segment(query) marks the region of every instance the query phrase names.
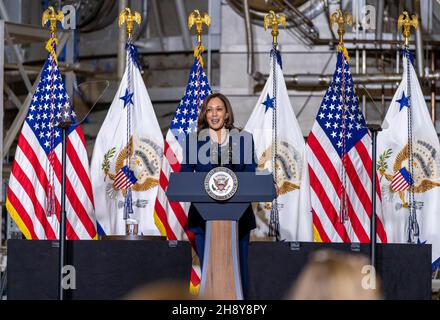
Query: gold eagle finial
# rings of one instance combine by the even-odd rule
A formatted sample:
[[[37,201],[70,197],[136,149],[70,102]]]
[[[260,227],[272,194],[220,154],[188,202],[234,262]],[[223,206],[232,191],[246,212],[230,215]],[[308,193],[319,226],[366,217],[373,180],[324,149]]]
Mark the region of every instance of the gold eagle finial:
[[[398,21],[398,29],[400,30],[401,26],[403,29],[402,33],[404,38],[404,42],[405,46],[409,46],[410,32],[410,28],[413,27],[416,29],[418,28],[418,19],[417,15],[412,15],[411,19],[408,13],[409,12],[405,11],[399,16]]]
[[[276,14],[274,11],[270,10],[269,13],[264,16],[264,29],[267,30],[271,25],[272,29],[271,33],[273,38],[273,44],[277,46],[277,38],[279,34],[278,27],[281,24],[285,29],[286,25],[286,18],[284,14],[280,13],[281,14]]]
[[[208,28],[209,28],[211,24],[211,20],[210,16],[206,13],[203,14],[203,18],[202,16],[199,11],[199,10],[195,9],[188,17],[188,28],[191,29],[193,25],[196,25],[196,30],[197,40],[198,44],[202,44],[201,43],[202,30],[203,24],[206,24]]]
[[[130,8],[127,7],[122,10],[119,14],[118,21],[118,25],[120,29],[125,22],[126,26],[126,31],[129,39],[130,38],[131,38],[133,34],[134,26],[134,22],[136,22],[139,26],[141,23],[141,15],[137,12],[135,11],[131,12]]]
[[[47,23],[49,20],[50,24],[49,28],[50,32],[53,36],[56,32],[57,28],[57,21],[60,21],[62,24],[64,21],[64,13],[61,11],[56,12],[56,10],[51,6],[50,6],[43,12],[42,19],[42,24],[43,28]]]
[[[343,42],[343,37],[345,33],[345,24],[347,24],[352,27],[353,22],[352,15],[349,13],[343,13],[340,9],[330,15],[330,19],[331,27],[336,23],[338,24],[338,28],[339,42],[341,45]]]

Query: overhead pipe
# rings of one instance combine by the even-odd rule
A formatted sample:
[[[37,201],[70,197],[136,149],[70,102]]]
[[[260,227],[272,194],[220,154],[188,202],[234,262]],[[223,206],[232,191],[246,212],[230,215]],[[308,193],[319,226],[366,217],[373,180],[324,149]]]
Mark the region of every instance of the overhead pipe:
[[[359,39],[351,38],[351,37],[350,33],[344,37],[344,42],[345,44],[352,43],[357,44],[367,44],[378,45],[376,44],[385,45],[401,45],[403,41],[399,40],[384,40],[384,39],[380,41],[372,39]],[[326,38],[322,38],[314,40],[314,45],[327,45],[334,42],[334,39]],[[434,40],[427,40],[427,42],[431,45],[439,45],[440,41]],[[410,40],[409,43],[410,45],[415,43],[416,42]],[[346,48],[350,50],[352,48]]]
[[[7,44],[12,47],[14,53],[17,60],[17,64],[19,68],[20,72],[21,75],[27,90],[32,93],[32,85],[27,75],[24,71],[24,67],[23,63],[24,59],[19,46],[13,43],[13,39],[10,36],[6,28],[5,32],[5,36]],[[5,21],[10,21],[10,18],[6,8],[3,1],[0,1],[0,14]],[[0,54],[4,54],[3,52]]]
[[[424,65],[423,48],[422,27],[421,23],[420,22],[418,28],[416,28],[416,53],[417,69],[419,77],[422,78],[424,74]],[[413,0],[413,6],[416,14],[420,19],[420,0]]]
[[[251,76],[254,72],[254,60],[253,39],[253,34],[252,30],[250,14],[249,9],[249,4],[248,0],[243,0],[244,11],[245,25],[246,35],[247,57],[247,73]]]
[[[377,0],[377,5],[376,10],[377,14],[376,18],[376,22],[375,39],[379,41],[379,48],[381,51],[380,57],[380,61],[378,67],[381,71],[384,71],[384,54],[382,50],[382,40],[383,34],[384,14],[385,0]],[[381,110],[385,110],[385,95],[384,93],[385,89],[383,85],[382,84],[381,91],[381,105],[382,109]],[[383,112],[381,111],[381,116],[383,116]]]
[[[124,72],[125,69],[126,55],[125,47],[127,39],[127,35],[125,29],[126,28],[119,28],[118,32],[118,41],[117,62],[117,75],[119,79],[122,79]],[[119,0],[118,5],[119,3],[118,12],[120,12],[125,9],[128,5],[128,1],[126,0]]]
[[[160,13],[157,0],[151,0],[151,2],[153,14],[155,18],[155,24],[158,35],[158,36],[160,43],[161,50],[163,51],[165,50],[163,29],[162,29]]]
[[[297,9],[307,18],[311,20],[312,20],[318,16],[323,12],[325,11],[326,0],[309,0]]]
[[[431,83],[431,115],[432,121],[435,125],[436,117],[436,84],[435,80],[432,80]],[[435,70],[435,50],[431,51],[431,71],[434,72]]]
[[[145,38],[147,38],[148,17],[148,0],[143,0],[142,9],[142,24],[140,29],[139,36],[140,37],[142,36],[142,32]]]
[[[286,84],[300,87],[319,86],[325,86],[330,84],[334,75],[314,74],[299,74],[287,75],[285,74],[284,76]],[[353,74],[352,77],[355,84],[391,83],[398,82],[402,81],[402,74]],[[436,81],[440,80],[440,71],[437,71],[424,75],[423,79],[431,81]],[[259,81],[263,81],[267,80],[268,76],[267,74],[256,73],[254,78]]]
[[[380,48],[382,47],[382,41],[383,26],[384,8],[384,0],[378,0],[377,2],[377,6],[376,13],[377,11],[376,24],[376,35],[375,39],[379,41],[378,43]]]
[[[175,0],[176,10],[177,8],[178,17],[182,34],[183,42],[185,50],[190,50],[192,46],[190,32],[189,34],[189,30],[187,27],[187,15],[185,7],[183,0]]]
[[[212,39],[212,33],[210,32],[208,32],[208,50],[207,54],[208,62],[208,83],[212,85]],[[212,0],[208,0],[208,14],[211,18],[212,16]]]
[[[148,19],[148,0],[143,0],[142,2],[142,6],[141,23],[139,27],[139,32],[135,32],[133,35],[133,40],[137,46],[139,39],[144,38],[144,41],[147,37],[147,29],[149,20]]]
[[[289,9],[286,13],[286,17],[287,17],[292,21],[294,29],[290,29],[296,31],[303,35],[305,38],[310,40],[311,44],[313,44],[313,41],[319,38],[319,34],[318,30],[314,25],[312,21],[307,17],[296,7],[293,4],[286,0],[275,0],[280,3],[281,8],[285,7]],[[306,39],[298,38],[302,41]]]
[[[270,3],[271,8],[275,11],[283,11],[286,15],[287,31],[295,30],[300,36],[300,40],[308,44],[312,44],[319,36],[318,30],[313,24],[308,17],[307,17],[296,7],[286,0],[271,0]],[[262,27],[263,23],[265,12],[259,11],[252,8],[249,8],[250,17],[253,23],[254,23]],[[244,17],[244,0],[227,0],[232,9],[240,15]],[[317,14],[316,10],[313,14]]]

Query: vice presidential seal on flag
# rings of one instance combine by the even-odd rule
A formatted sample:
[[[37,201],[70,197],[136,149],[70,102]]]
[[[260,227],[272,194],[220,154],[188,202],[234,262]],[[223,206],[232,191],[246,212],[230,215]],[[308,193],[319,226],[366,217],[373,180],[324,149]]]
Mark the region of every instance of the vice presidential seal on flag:
[[[139,234],[158,235],[159,231],[155,226],[153,214],[155,197],[156,198],[163,152],[163,137],[146,88],[141,75],[137,57],[137,50],[132,43],[128,42],[126,47],[127,51],[127,60],[126,69],[113,101],[96,139],[92,158],[91,171],[98,226],[100,234],[113,235],[126,234],[126,219],[134,219],[139,223]]]
[[[440,144],[426,105],[412,62],[413,57],[407,49],[403,49],[403,78],[392,100],[382,126],[384,130],[378,134],[378,170],[382,195],[382,207],[389,242],[406,243],[425,243],[432,244],[432,266],[435,270],[440,264]]]
[[[278,189],[278,199],[272,203],[263,203],[255,204],[257,223],[257,228],[255,232],[256,236],[267,236],[272,222],[276,226],[279,222],[279,232],[277,236],[281,239],[291,241],[313,241],[312,219],[307,168],[305,158],[305,142],[289,98],[282,70],[281,53],[273,48],[270,54],[270,74],[256,105],[244,129],[253,134],[255,145],[255,151],[258,158],[258,170],[274,172],[275,167],[276,184]],[[277,205],[278,209],[274,218],[272,208]]]

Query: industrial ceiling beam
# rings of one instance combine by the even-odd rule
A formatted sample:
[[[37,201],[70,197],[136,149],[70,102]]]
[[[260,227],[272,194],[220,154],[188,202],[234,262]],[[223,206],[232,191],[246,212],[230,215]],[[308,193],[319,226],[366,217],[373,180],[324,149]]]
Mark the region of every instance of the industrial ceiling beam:
[[[18,67],[21,75],[23,79],[25,85],[28,91],[31,91],[32,87],[31,83],[28,76],[24,70],[23,65],[23,58],[19,49],[18,45],[14,44],[11,38],[7,29],[5,29],[4,32],[4,36],[9,46],[11,46],[13,49],[14,54],[17,60]],[[4,0],[0,0],[0,13],[3,18],[6,21],[10,21],[9,16],[3,1]]]

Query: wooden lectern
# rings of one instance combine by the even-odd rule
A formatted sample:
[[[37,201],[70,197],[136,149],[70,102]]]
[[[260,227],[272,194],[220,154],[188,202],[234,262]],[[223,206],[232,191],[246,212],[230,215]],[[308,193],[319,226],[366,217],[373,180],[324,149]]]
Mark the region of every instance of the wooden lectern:
[[[251,202],[270,202],[277,196],[272,175],[243,172],[237,172],[238,188],[233,197],[226,201],[217,201],[211,198],[205,190],[204,181],[207,173],[201,172],[184,172],[180,173],[171,173],[168,188],[166,193],[170,201],[191,202],[206,221],[206,234],[200,294],[208,298],[231,300],[243,300],[243,294],[240,275],[238,237],[238,221]]]

